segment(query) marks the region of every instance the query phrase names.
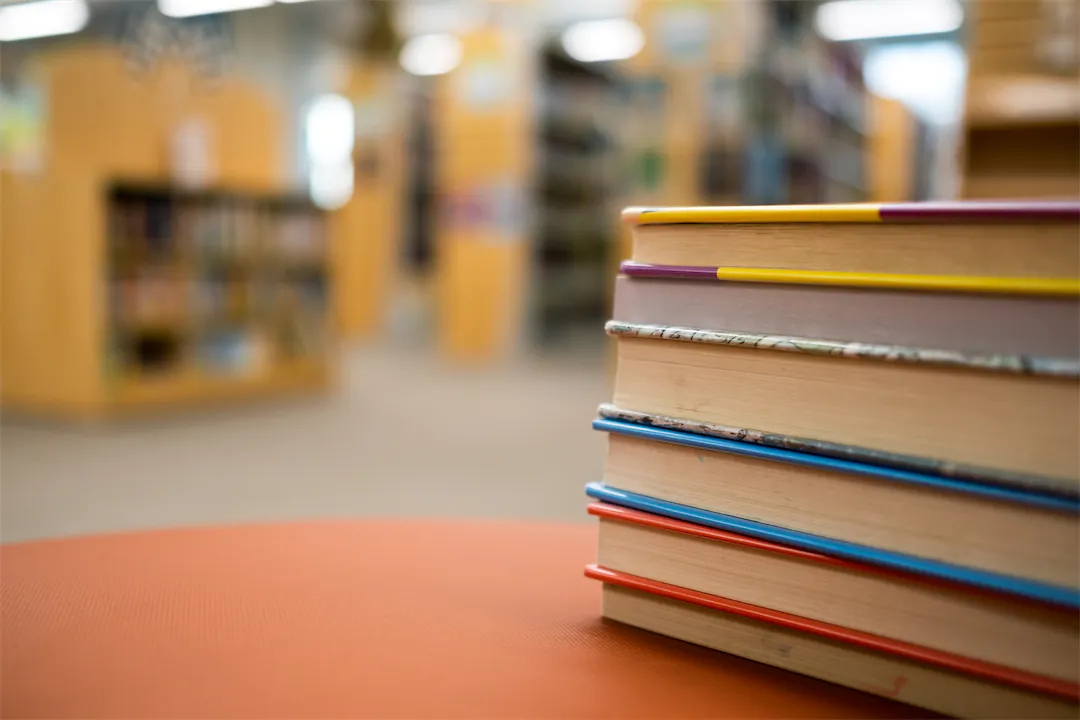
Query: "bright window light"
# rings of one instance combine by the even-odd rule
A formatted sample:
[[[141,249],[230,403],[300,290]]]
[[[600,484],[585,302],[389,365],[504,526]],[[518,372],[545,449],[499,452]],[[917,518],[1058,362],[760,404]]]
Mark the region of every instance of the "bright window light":
[[[355,136],[354,110],[351,102],[342,95],[326,94],[318,97],[314,100],[307,111],[305,127],[306,147],[309,159],[313,165],[336,165],[351,158]]]
[[[462,42],[456,37],[449,34],[429,34],[413,37],[406,41],[400,53],[400,64],[409,73],[419,76],[433,76],[449,73],[459,65],[462,57]]]
[[[935,34],[955,31],[962,25],[963,11],[957,0],[835,0],[821,5],[816,12],[816,24],[819,34],[827,40],[839,41]]]
[[[473,0],[439,0],[439,2],[393,2],[395,24],[404,37],[421,36],[438,33],[446,33],[461,35],[483,24],[486,17],[488,8],[484,5]]]
[[[957,43],[941,41],[916,43],[890,44],[870,48],[864,62],[864,72],[868,89],[876,94],[901,101],[921,117],[935,124],[950,125],[959,122],[962,110],[966,72],[966,62],[963,50]]]
[[[642,3],[641,0],[547,0],[543,3],[538,3],[547,20],[556,23],[561,22],[566,24],[591,20],[617,18],[632,18],[637,14]]]
[[[353,194],[354,184],[354,170],[351,160],[333,165],[319,165],[312,167],[309,177],[309,191],[312,201],[320,208],[326,210],[335,210],[346,204]]]
[[[14,41],[75,33],[84,28],[89,19],[89,10],[86,0],[39,0],[0,7],[0,41]]]
[[[352,156],[355,139],[355,112],[352,104],[344,95],[326,94],[315,98],[308,108],[305,118],[305,145],[309,163],[309,191],[313,202],[322,209],[331,210],[339,208],[349,200],[353,192],[353,169]]]
[[[158,0],[158,7],[161,13],[167,16],[178,18],[231,12],[269,6],[273,4],[274,0]]]
[[[581,62],[599,62],[625,60],[637,55],[645,45],[645,38],[642,29],[633,21],[626,19],[610,19],[577,23],[566,30],[562,37],[562,43],[565,50],[570,57]]]

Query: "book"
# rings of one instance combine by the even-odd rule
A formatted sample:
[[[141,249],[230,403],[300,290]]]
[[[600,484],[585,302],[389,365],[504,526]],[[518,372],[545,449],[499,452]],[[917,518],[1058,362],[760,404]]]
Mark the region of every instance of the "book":
[[[1080,488],[1075,482],[986,468],[980,468],[924,457],[886,452],[860,447],[770,432],[641,412],[619,407],[611,403],[601,403],[597,409],[598,419],[610,419],[648,427],[659,428],[767,447],[784,449],[812,455],[856,462],[879,467],[910,471],[945,478],[971,481],[980,485],[996,485],[1007,488],[1028,490],[1036,494],[1048,494],[1071,498],[1080,497]]]
[[[781,281],[766,283],[729,280],[717,283],[716,269],[702,268],[696,277],[714,282],[688,282],[684,269],[624,262],[615,285],[614,320],[634,324],[700,327],[721,330],[752,330],[767,334],[936,348],[961,352],[1025,354],[1076,359],[1080,356],[1080,302],[1068,295],[1021,295],[1014,293],[913,292],[893,287],[855,287],[798,284]]]
[[[1080,256],[1080,202],[944,203],[672,208],[631,208],[624,211],[623,220],[632,226],[633,243],[632,260],[643,264],[719,268],[762,268],[825,272],[902,274],[996,278],[1043,278],[1076,279]]]
[[[1080,364],[1074,359],[988,353],[973,353],[912,347],[610,321],[606,332],[618,339],[618,365],[613,404],[634,411],[865,448],[871,451],[930,458],[942,462],[1047,478],[1049,484],[1080,484]]]
[[[604,503],[592,503],[587,511],[600,519],[597,564],[608,569],[844,627],[1074,684],[1080,675],[1080,619],[1074,610],[1004,594],[981,591],[958,583],[834,557],[742,535]]]
[[[899,701],[954,716],[988,718],[1075,718],[1078,712],[1074,685],[1039,677],[817,621],[804,618],[595,566],[586,567],[586,576],[603,581],[603,615],[611,620]]]
[[[935,578],[946,581],[1068,608],[1080,609],[1080,595],[1075,588],[1059,586],[1025,578],[1007,575],[858,544],[680,504],[634,493],[600,483],[588,483],[585,493],[593,499],[662,516],[852,561]]]
[[[628,261],[621,264],[621,272],[640,277],[658,277],[735,282],[884,289],[957,293],[1076,297],[1080,296],[1080,278],[1002,277],[851,272],[768,268],[675,266],[646,264]]]
[[[828,457],[736,440],[706,436],[601,417],[593,427],[609,435],[603,483],[606,487],[702,510],[860,545],[1065,588],[1080,589],[1080,499]]]

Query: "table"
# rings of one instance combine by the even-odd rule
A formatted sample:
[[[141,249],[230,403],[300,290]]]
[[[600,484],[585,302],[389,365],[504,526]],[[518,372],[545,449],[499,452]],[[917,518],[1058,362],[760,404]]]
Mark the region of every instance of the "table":
[[[582,567],[595,556],[594,526],[488,521],[358,520],[214,527],[123,533],[6,545],[0,551],[0,629],[2,633],[2,713],[4,717],[155,718],[634,717],[913,717],[916,709],[601,620],[598,583],[582,577]]]

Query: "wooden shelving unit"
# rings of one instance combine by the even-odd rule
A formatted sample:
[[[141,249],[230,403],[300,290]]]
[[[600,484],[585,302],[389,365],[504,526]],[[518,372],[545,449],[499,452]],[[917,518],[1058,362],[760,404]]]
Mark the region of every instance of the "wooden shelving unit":
[[[868,95],[862,76],[860,51],[851,44],[825,42],[813,29],[814,4],[795,0],[764,0],[752,3],[727,1],[699,5],[706,36],[727,35],[724,44],[705,42],[700,61],[677,64],[663,54],[664,38],[654,35],[641,54],[628,63],[630,104],[627,108],[623,144],[631,158],[626,200],[631,204],[768,204],[866,201],[871,193],[866,169],[869,146]],[[655,0],[641,4],[638,22],[647,30],[663,26],[667,14],[681,12],[677,4]]]
[[[615,74],[603,65],[580,63],[568,57],[552,42],[541,52],[538,157],[535,182],[538,222],[535,231],[535,262],[532,305],[537,339],[541,346],[556,345],[592,332],[609,314],[611,257],[618,230],[612,219],[618,215],[617,137],[612,128],[619,88]]]
[[[88,44],[43,51],[32,59],[32,75],[45,101],[42,134],[48,141],[47,160],[35,172],[0,171],[2,254],[0,259],[2,399],[5,412],[77,419],[100,419],[128,413],[319,389],[332,382],[337,364],[330,327],[336,302],[326,219],[303,200],[284,191],[282,153],[285,137],[278,109],[267,96],[239,77],[222,77],[209,84],[189,64],[169,60],[145,72],[133,72],[118,47]],[[206,131],[210,175],[201,181],[199,192],[180,189],[172,152],[178,131],[194,119]]]
[[[188,192],[166,186],[117,183],[107,190],[108,223],[105,282],[108,297],[103,364],[106,377],[106,399],[121,408],[249,395],[265,391],[323,383],[330,344],[326,218],[304,198],[271,194],[206,191]]]
[[[966,122],[969,128],[1003,128],[1014,126],[1067,123],[1080,117],[1080,89],[1076,78],[1047,75],[1012,74],[987,78],[973,77],[969,85],[966,112]]]
[[[1080,42],[1080,10],[1073,0],[1034,2],[1030,0],[981,0],[970,4],[973,18],[969,47],[970,65],[964,129],[962,195],[975,199],[1008,198],[1074,198],[1080,196],[1080,66],[1077,55]]]
[[[932,165],[936,151],[935,144],[940,138],[933,126],[922,120],[900,101],[871,95],[869,119],[870,130],[868,179],[870,190],[869,199],[875,202],[905,202],[927,200],[933,197],[934,170]]]

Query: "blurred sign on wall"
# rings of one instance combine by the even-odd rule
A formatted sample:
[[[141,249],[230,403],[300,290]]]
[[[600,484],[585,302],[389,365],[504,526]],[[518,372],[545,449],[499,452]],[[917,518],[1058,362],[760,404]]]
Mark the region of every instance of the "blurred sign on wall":
[[[45,122],[45,103],[40,87],[27,83],[14,88],[0,88],[0,169],[21,174],[40,173],[44,168],[46,149]]]
[[[708,3],[694,2],[672,2],[659,10],[654,17],[656,27],[653,36],[658,42],[660,50],[664,58],[673,65],[696,65],[704,63],[709,52],[712,15]]]

